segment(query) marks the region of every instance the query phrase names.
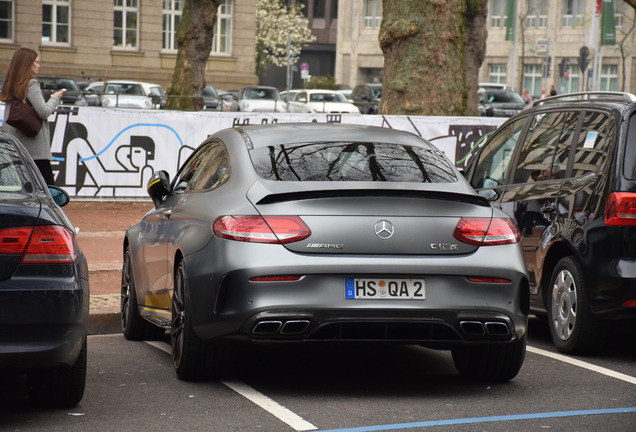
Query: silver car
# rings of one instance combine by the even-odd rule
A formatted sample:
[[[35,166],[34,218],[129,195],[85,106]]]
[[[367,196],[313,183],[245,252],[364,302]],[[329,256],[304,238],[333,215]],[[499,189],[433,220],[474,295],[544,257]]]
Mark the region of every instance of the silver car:
[[[504,381],[514,378],[522,365],[525,353],[529,300],[528,281],[515,223],[477,194],[437,148],[411,133],[378,127],[314,123],[249,126],[222,130],[206,139],[182,166],[171,182],[166,171],[156,172],[147,185],[155,207],[125,233],[121,299],[122,329],[128,340],[160,337],[166,330],[170,331],[174,366],[180,379],[221,378],[236,342],[263,343],[318,342],[396,342],[451,350],[456,367],[464,377]]]

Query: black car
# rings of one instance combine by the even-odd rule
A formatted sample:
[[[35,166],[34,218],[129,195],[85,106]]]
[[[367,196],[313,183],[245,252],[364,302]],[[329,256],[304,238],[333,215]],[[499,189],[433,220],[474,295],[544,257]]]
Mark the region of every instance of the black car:
[[[65,77],[49,76],[37,76],[37,78],[40,82],[45,99],[49,97],[54,92],[64,89],[66,90],[62,97],[62,104],[71,105],[86,106],[87,104],[80,88],[77,84],[74,79]]]
[[[377,114],[379,111],[379,106],[382,94],[382,84],[371,83],[369,84],[360,84],[355,87],[352,92],[350,98],[352,101],[359,109],[362,114]]]
[[[87,344],[87,328],[89,309],[89,287],[87,262],[76,241],[74,228],[60,207],[68,203],[70,197],[61,189],[46,185],[29,155],[19,141],[0,130],[0,370],[7,373],[26,374],[30,399],[37,404],[65,407],[75,406],[83,397],[86,378]]]
[[[492,88],[480,88],[478,92],[478,113],[482,116],[505,117],[510,117],[529,107],[520,95],[512,90]]]
[[[530,279],[531,309],[540,316],[547,316],[553,341],[560,351],[567,353],[582,353],[595,350],[602,345],[607,330],[634,331],[636,320],[636,96],[624,93],[604,92],[559,95],[538,101],[529,109],[511,118],[490,137],[469,165],[466,174],[472,186],[492,203],[514,217],[520,230],[525,259]]]

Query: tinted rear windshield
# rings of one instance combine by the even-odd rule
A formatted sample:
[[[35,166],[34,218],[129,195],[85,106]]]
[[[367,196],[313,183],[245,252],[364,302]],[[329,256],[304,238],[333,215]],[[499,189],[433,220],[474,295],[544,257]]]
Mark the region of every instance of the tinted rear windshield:
[[[454,170],[440,152],[433,148],[426,148],[380,143],[337,142],[333,143],[279,145],[253,149],[250,153],[254,167],[258,175],[266,180],[289,181],[366,181],[450,183],[457,181]]]
[[[26,168],[19,152],[13,143],[9,142],[0,142],[0,195],[4,192],[16,193],[25,191],[25,185],[32,180]]]
[[[624,173],[625,177],[632,180],[636,178],[636,113],[630,117],[628,132],[625,147],[624,166]]]

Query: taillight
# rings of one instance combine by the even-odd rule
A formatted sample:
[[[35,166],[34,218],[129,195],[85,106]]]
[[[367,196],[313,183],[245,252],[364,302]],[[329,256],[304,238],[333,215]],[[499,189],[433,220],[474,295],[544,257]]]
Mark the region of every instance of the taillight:
[[[23,227],[21,228],[9,228],[0,230],[0,254],[15,255],[21,255],[24,251],[33,230],[33,227]]]
[[[604,219],[606,225],[619,226],[631,226],[636,225],[636,193],[620,192],[614,192],[609,194],[606,202]]]
[[[519,242],[520,236],[517,226],[511,219],[505,218],[461,218],[454,231],[453,236],[461,242],[478,246],[498,245],[511,244]]]
[[[46,226],[11,228],[0,230],[0,253],[5,254],[23,254],[21,263],[69,263],[77,261],[77,255],[71,232],[62,226],[50,225]]]
[[[212,225],[212,230],[217,237],[239,241],[263,243],[287,243],[296,242],[306,238],[312,233],[300,217],[296,216],[223,216],[216,219]]]

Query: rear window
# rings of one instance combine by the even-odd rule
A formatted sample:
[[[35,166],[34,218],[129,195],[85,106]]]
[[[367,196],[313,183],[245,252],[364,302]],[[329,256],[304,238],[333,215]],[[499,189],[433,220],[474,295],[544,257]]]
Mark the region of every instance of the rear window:
[[[443,154],[436,149],[381,143],[336,142],[331,143],[279,145],[253,149],[250,153],[254,167],[258,175],[266,180],[287,181],[377,181],[418,183],[422,182],[435,183],[449,183],[457,181],[454,170]]]
[[[24,186],[31,181],[21,156],[16,147],[10,142],[2,142],[0,146],[0,194],[7,192],[15,193],[25,191]]]
[[[625,146],[624,167],[624,174],[626,178],[631,179],[636,179],[636,114],[631,116],[629,123],[629,127]]]

